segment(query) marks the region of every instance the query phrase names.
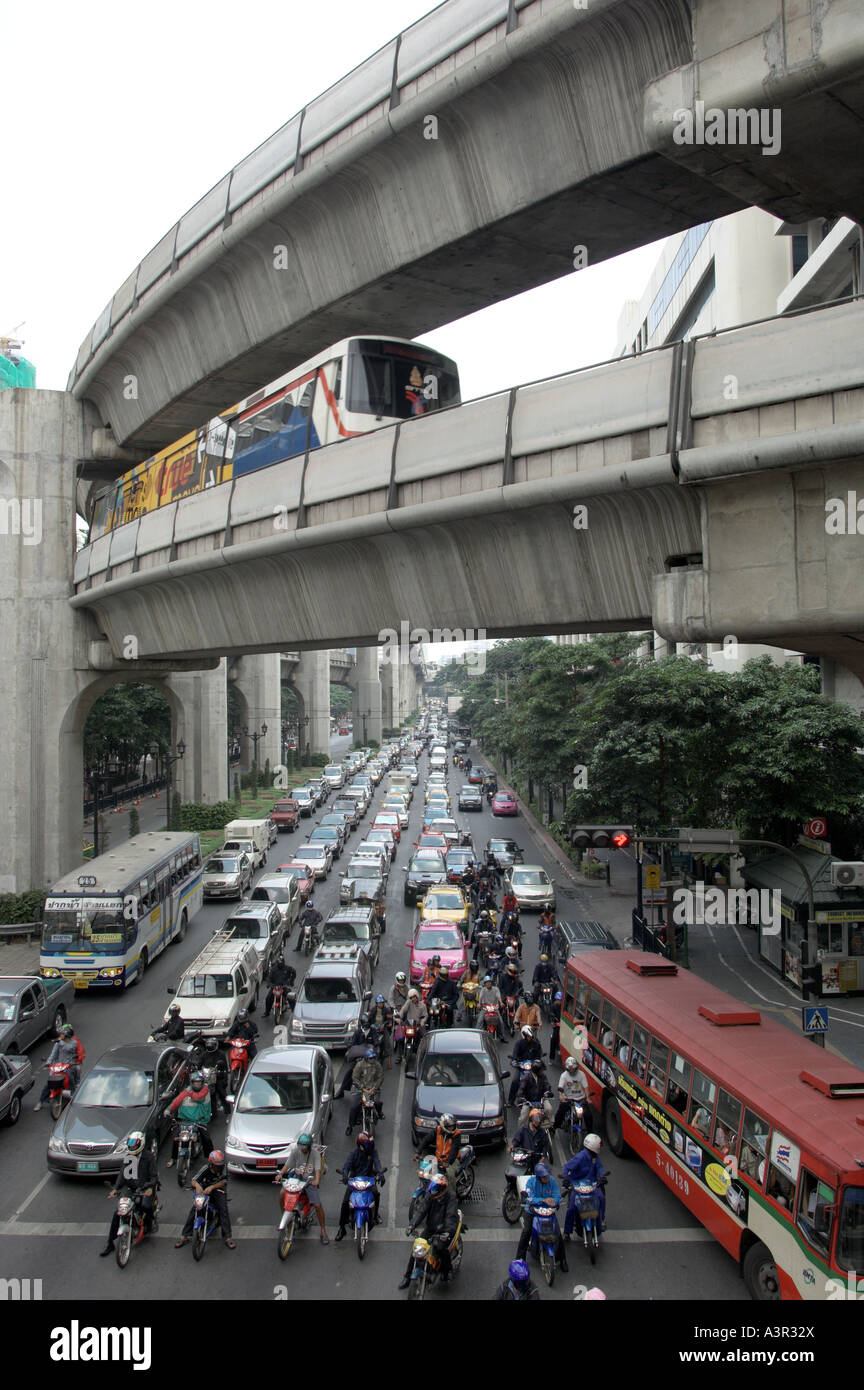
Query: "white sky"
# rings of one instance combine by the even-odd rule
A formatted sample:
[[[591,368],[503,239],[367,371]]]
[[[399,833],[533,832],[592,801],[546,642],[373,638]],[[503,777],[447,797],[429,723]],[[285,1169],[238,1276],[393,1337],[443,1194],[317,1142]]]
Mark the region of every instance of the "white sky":
[[[298,109],[434,6],[426,0],[280,0],[244,0],[242,6],[222,0],[149,0],[141,6],[110,0],[34,0],[31,5],[5,0],[0,38],[0,81],[4,112],[0,238],[0,335],[18,331],[42,389],[64,389],[80,344],[108,300],[145,253],[204,192]],[[660,252],[656,244],[514,298],[424,337],[459,363],[464,399],[608,358],[614,352],[616,321],[626,298],[639,298]]]

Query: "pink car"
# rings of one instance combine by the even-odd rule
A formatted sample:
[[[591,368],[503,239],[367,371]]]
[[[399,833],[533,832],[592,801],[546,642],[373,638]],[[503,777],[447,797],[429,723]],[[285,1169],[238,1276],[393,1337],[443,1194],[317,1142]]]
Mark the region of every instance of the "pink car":
[[[493,815],[498,816],[514,816],[518,815],[518,807],[516,798],[512,793],[500,792],[493,796],[491,804],[491,810]]]
[[[405,943],[411,948],[410,965],[410,980],[415,984],[420,980],[431,957],[436,954],[440,956],[440,963],[449,967],[451,979],[458,983],[467,966],[468,958],[467,946],[458,927],[453,922],[443,921],[421,921],[416,931],[413,942]]]

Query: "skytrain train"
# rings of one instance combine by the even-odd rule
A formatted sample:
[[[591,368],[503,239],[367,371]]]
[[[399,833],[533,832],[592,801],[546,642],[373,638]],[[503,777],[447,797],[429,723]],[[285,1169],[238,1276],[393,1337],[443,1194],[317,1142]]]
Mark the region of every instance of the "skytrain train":
[[[91,541],[167,504],[330,443],[461,403],[457,365],[443,354],[411,340],[369,335],[344,339],[233,406],[138,465],[95,495],[91,520]]]

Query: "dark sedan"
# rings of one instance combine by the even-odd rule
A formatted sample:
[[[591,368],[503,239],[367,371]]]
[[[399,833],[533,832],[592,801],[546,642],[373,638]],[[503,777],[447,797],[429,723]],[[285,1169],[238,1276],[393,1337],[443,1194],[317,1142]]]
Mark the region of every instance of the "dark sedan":
[[[413,906],[426,892],[431,887],[446,880],[446,869],[443,855],[436,848],[417,850],[404,871],[407,875],[404,888],[403,899],[405,906]]]
[[[470,784],[461,787],[458,796],[458,806],[459,810],[482,810],[483,804],[482,794],[478,786]]]
[[[416,1080],[412,1109],[412,1133],[416,1144],[433,1132],[441,1114],[449,1112],[454,1115],[461,1130],[473,1145],[500,1143],[506,1139],[506,1115],[503,1082],[511,1073],[500,1069],[494,1045],[486,1033],[471,1029],[439,1029],[427,1035],[420,1045],[415,1072],[405,1073]]]
[[[107,1050],[83,1080],[75,1095],[55,1125],[48,1144],[47,1161],[50,1171],[71,1175],[117,1174],[123,1165],[126,1138],[132,1130],[143,1130],[148,1145],[159,1146],[172,1125],[166,1107],[182,1088],[186,1072],[187,1049],[170,1043],[120,1046]]]

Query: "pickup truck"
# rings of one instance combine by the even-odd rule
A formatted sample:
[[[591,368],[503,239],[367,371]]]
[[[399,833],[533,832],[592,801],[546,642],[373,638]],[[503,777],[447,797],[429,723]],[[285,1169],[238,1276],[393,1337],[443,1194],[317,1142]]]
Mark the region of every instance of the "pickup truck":
[[[11,1055],[23,1053],[47,1033],[55,1036],[67,1019],[69,1009],[75,997],[74,986],[71,981],[60,979],[42,979],[37,976],[0,976],[0,1053]]]
[[[271,811],[270,818],[276,825],[278,832],[283,833],[295,830],[299,824],[300,810],[297,801],[291,796],[275,803]]]

